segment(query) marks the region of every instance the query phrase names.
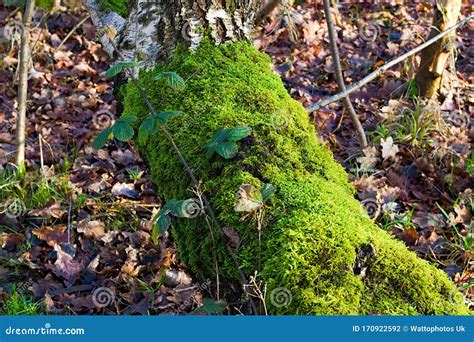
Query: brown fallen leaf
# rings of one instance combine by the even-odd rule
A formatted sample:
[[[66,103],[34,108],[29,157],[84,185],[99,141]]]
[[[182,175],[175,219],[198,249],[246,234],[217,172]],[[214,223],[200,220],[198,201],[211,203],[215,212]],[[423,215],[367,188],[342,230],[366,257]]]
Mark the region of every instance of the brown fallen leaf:
[[[84,268],[84,266],[78,262],[74,260],[74,255],[71,255],[67,248],[58,245],[54,245],[54,249],[57,254],[57,258],[54,265],[45,265],[49,268],[59,277],[63,278],[68,286],[72,285],[77,279]]]
[[[1,248],[4,249],[9,252],[15,252],[21,244],[25,242],[26,238],[23,234],[11,233],[5,233],[5,232],[0,235],[0,238]]]
[[[98,239],[102,238],[105,234],[105,224],[101,221],[96,221],[98,220],[90,221],[89,219],[85,219],[79,222],[78,221],[77,232],[82,233],[87,237],[92,238]]]
[[[66,212],[66,210],[61,209],[61,203],[60,201],[56,201],[49,204],[43,208],[30,210],[28,213],[30,216],[39,217],[52,217],[58,219],[62,217]]]

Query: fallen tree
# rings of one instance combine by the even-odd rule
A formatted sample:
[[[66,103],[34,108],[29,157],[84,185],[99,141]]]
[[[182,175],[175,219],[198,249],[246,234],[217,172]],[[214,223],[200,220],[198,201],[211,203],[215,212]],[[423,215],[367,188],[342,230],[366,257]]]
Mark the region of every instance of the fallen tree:
[[[207,195],[222,231],[213,224],[210,232],[206,215],[175,220],[172,233],[177,242],[181,260],[202,280],[215,277],[217,269],[221,283],[241,283],[241,278],[225,244],[227,239],[223,231],[232,232],[233,239],[232,248],[242,272],[248,276],[257,272],[267,288],[266,303],[271,314],[468,314],[457,290],[444,273],[407,250],[405,246],[375,225],[357,200],[342,167],[335,162],[329,149],[317,140],[314,128],[309,122],[306,110],[289,96],[278,76],[271,71],[269,58],[252,47],[247,40],[258,4],[249,0],[239,5],[223,1],[206,3],[188,2],[165,6],[159,1],[147,7],[140,1],[129,9],[129,17],[137,20],[132,23],[101,16],[99,7],[91,1],[87,1],[92,17],[99,26],[120,24],[111,38],[110,27],[104,35],[115,40],[110,51],[117,47],[125,56],[142,56],[142,65],[153,69],[143,68],[139,74],[139,82],[151,104],[158,111],[182,111],[182,115],[169,120],[167,127],[182,154],[200,181],[199,190],[188,176],[170,143],[162,133],[155,134],[138,147],[148,163],[160,196],[166,201]],[[238,151],[233,158],[226,159],[215,153],[206,155],[205,144],[216,138],[216,132],[223,128],[231,129],[236,127],[252,127],[251,134],[237,142]],[[139,88],[132,82],[121,88],[125,114],[144,118],[150,111]],[[162,81],[152,80],[159,72],[177,72],[187,81],[185,89],[173,92]],[[277,190],[268,200],[264,193],[269,184]],[[176,32],[186,26],[185,40]],[[139,30],[134,41],[128,39],[135,30]],[[221,150],[221,154],[231,157],[232,153]],[[279,300],[280,294],[286,296],[282,304]],[[160,33],[147,31],[152,26]]]

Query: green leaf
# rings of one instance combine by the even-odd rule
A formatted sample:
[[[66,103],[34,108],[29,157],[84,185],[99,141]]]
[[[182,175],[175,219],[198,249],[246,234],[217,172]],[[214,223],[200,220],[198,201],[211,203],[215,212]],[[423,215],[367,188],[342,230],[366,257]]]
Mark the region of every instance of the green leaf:
[[[182,114],[182,112],[178,111],[168,111],[164,112],[160,112],[156,117],[158,120],[162,125],[166,125],[169,117],[173,117],[178,116]]]
[[[139,128],[138,135],[138,142],[143,145],[145,144],[147,140],[149,135],[156,132],[156,122],[154,117],[152,116],[147,116],[142,122]]]
[[[235,142],[240,140],[246,137],[251,134],[252,130],[252,128],[250,127],[235,127],[237,128],[230,129],[227,138],[228,141],[232,141]]]
[[[138,63],[134,61],[122,61],[117,63],[108,69],[105,74],[107,78],[108,77],[111,78],[117,75],[123,71],[123,69],[128,68],[132,68],[138,66]]]
[[[109,127],[98,134],[96,138],[94,140],[92,144],[92,147],[95,149],[101,149],[106,143],[108,139],[112,132],[112,128]]]
[[[204,298],[203,297],[202,302],[203,305],[196,309],[195,312],[204,312],[214,314],[220,313],[226,309],[227,305],[228,304],[223,301],[216,301],[210,298]]]
[[[155,245],[159,244],[158,243],[159,232],[160,230],[157,222],[153,227],[152,232],[152,240]]]
[[[166,78],[167,80],[167,84],[174,89],[179,89],[184,87],[185,83],[184,79],[180,77],[177,73],[173,72],[160,72],[155,77],[154,75],[153,80],[162,80]]]
[[[224,142],[227,139],[231,132],[231,130],[223,128],[221,128],[215,133],[214,138],[213,138],[215,142],[220,143]]]
[[[128,123],[122,120],[118,120],[112,127],[112,131],[114,136],[117,140],[124,141],[124,142],[128,141],[133,138],[134,132],[133,127]]]
[[[171,217],[167,214],[161,214],[158,219],[157,221],[157,225],[159,229],[159,232],[161,235],[165,233],[171,225]]]
[[[239,148],[237,144],[229,141],[230,142],[225,142],[218,145],[215,149],[216,152],[221,156],[226,159],[230,159],[236,156]]]
[[[270,183],[266,183],[263,187],[262,192],[262,197],[264,202],[268,200],[276,191],[275,187],[271,184]]]
[[[215,148],[208,148],[207,152],[206,153],[206,157],[207,159],[211,159],[215,152],[216,152]]]

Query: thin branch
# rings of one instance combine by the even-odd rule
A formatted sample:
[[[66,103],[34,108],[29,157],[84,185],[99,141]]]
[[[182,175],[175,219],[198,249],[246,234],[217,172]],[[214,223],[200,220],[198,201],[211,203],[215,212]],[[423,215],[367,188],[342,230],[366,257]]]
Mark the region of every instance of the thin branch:
[[[27,0],[24,13],[23,14],[21,44],[19,54],[19,72],[18,97],[18,110],[16,126],[16,142],[17,146],[16,159],[16,164],[20,169],[24,165],[25,157],[25,141],[26,119],[28,88],[28,76],[29,48],[30,28],[35,4],[35,0]]]
[[[280,2],[280,0],[269,0],[263,5],[257,13],[255,19],[255,24],[257,25],[261,23],[278,5]]]
[[[307,109],[308,112],[313,112],[329,104],[337,101],[349,95],[381,75],[395,65],[426,48],[459,27],[474,19],[474,14],[461,20],[444,31],[422,44],[377,69],[362,79],[354,83],[348,88],[346,90],[319,102]]]
[[[72,35],[77,29],[89,19],[90,19],[90,15],[88,15],[84,18],[77,24],[75,26],[66,36],[61,42],[59,46],[57,48],[58,51],[64,44]]]
[[[164,125],[158,124],[159,128],[172,147],[174,151],[183,165],[191,180],[196,189],[199,189],[200,183],[175,142],[172,136]],[[158,115],[155,109],[148,99],[145,91],[138,81],[134,74],[129,68],[124,68],[127,75],[132,81],[137,88],[142,98],[152,115]],[[201,197],[204,204],[204,209],[223,233],[223,227],[220,225],[207,197],[202,192]],[[248,284],[248,280],[242,271],[235,254],[230,247],[226,244],[227,249],[238,271],[244,286]],[[110,38],[109,41],[120,59],[125,60],[124,57],[113,41]],[[255,314],[259,314],[257,308],[252,298],[249,295],[249,300],[252,310]],[[101,26],[105,26],[100,16],[98,14],[97,17],[101,23]],[[92,8],[88,8],[91,10],[96,10]]]
[[[324,0],[324,10],[326,18],[327,25],[330,44],[330,48],[334,66],[335,70],[335,73],[338,85],[340,91],[344,92],[346,89],[338,51],[334,25],[332,17],[331,8],[329,0]],[[365,148],[367,145],[367,139],[363,128],[351,102],[349,96],[345,96],[343,100],[344,101],[344,105],[349,115],[355,130],[356,130],[358,136],[359,142],[361,148]]]

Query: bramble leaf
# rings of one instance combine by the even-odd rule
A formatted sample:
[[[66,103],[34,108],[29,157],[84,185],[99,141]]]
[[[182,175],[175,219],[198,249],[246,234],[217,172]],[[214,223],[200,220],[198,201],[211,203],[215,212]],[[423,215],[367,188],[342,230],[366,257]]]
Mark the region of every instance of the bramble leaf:
[[[236,156],[239,148],[237,144],[234,142],[227,141],[220,144],[215,148],[215,151],[221,156],[226,159],[230,159]]]
[[[133,138],[134,132],[133,127],[128,123],[125,121],[121,120],[116,121],[116,122],[112,127],[112,132],[114,136],[117,140],[124,141],[124,142],[128,141]]]
[[[138,66],[138,63],[134,61],[122,61],[117,63],[108,69],[105,74],[107,78],[111,78],[117,75],[122,72],[125,68],[132,68]]]
[[[97,150],[102,148],[106,143],[109,137],[112,133],[112,128],[109,127],[98,134],[94,140],[92,144],[92,147]]]
[[[184,87],[185,86],[185,82],[183,78],[176,73],[174,72],[160,72],[155,77],[154,75],[153,80],[161,80],[165,79],[167,80],[167,84],[174,89],[180,89]]]

